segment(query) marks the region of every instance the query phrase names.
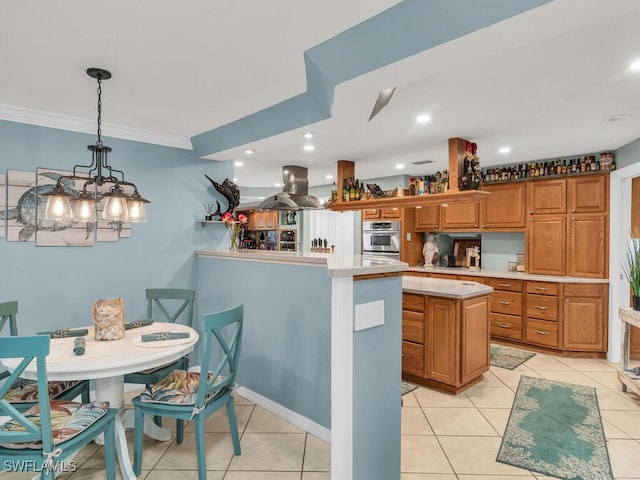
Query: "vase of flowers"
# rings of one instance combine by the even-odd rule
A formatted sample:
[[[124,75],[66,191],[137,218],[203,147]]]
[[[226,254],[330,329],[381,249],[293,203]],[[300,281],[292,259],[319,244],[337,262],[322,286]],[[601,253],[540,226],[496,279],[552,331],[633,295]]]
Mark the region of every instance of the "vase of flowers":
[[[626,265],[623,264],[623,271],[629,283],[633,296],[633,310],[640,310],[640,227],[635,227],[632,231],[628,247],[626,253]]]
[[[241,213],[236,218],[231,212],[227,212],[222,215],[221,219],[225,224],[229,232],[229,250],[234,251],[238,250],[239,246],[239,235],[243,225],[247,223],[248,219],[246,215]]]

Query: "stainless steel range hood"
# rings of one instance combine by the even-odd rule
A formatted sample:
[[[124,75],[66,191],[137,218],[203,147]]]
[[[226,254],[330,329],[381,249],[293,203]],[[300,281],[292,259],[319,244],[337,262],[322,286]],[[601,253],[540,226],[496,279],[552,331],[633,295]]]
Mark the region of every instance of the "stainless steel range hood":
[[[282,210],[321,209],[326,207],[323,201],[314,196],[308,195],[308,168],[299,166],[284,166],[282,170],[283,182],[283,192],[270,196],[260,203],[258,208],[263,209]]]

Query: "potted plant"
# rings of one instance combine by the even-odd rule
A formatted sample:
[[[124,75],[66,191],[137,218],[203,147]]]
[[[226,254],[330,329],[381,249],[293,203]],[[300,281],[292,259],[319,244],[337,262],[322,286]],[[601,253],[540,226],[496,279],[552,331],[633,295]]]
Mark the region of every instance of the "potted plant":
[[[640,310],[640,227],[634,227],[631,234],[629,244],[626,253],[626,265],[623,265],[623,271],[628,281],[633,294],[633,310]]]

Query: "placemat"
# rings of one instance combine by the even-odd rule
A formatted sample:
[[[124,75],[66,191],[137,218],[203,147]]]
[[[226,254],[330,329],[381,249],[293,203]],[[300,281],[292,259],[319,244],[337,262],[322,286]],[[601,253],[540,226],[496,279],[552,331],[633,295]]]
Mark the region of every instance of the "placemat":
[[[74,351],[74,345],[75,337],[69,337],[58,339],[52,339],[50,343],[50,354],[46,362],[51,365],[58,364],[65,364],[73,362],[78,362],[107,353],[110,349],[109,342],[105,341],[95,341],[91,332],[86,338],[85,353],[82,355],[75,355]]]

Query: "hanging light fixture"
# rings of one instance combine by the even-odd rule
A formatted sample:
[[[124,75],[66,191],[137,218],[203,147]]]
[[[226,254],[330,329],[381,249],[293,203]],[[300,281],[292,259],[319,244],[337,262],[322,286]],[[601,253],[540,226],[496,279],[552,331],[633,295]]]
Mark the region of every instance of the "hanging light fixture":
[[[135,184],[125,181],[123,171],[112,168],[109,164],[107,156],[113,149],[103,144],[101,137],[102,112],[101,81],[111,79],[111,72],[98,68],[89,68],[86,73],[98,82],[97,124],[97,144],[86,147],[92,152],[92,163],[88,165],[74,165],[72,175],[60,176],[52,192],[43,194],[48,197],[45,215],[46,220],[59,221],[72,219],[79,222],[87,222],[91,223],[96,221],[96,205],[104,197],[105,202],[102,219],[112,221],[144,222],[147,220],[145,206],[149,201],[141,197]],[[82,190],[77,196],[66,190],[63,184],[66,179],[85,181]],[[111,184],[108,192],[99,193],[96,188]],[[82,169],[86,169],[85,176],[80,176]]]

